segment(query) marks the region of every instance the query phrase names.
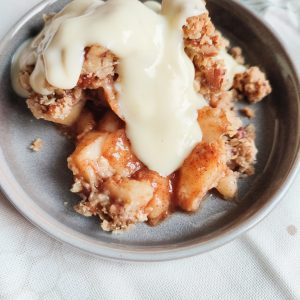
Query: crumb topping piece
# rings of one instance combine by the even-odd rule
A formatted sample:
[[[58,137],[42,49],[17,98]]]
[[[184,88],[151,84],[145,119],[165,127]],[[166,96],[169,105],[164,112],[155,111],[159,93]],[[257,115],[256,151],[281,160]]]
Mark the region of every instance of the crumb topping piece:
[[[37,152],[41,151],[42,147],[43,147],[43,143],[42,139],[38,138],[36,139],[31,143],[30,148],[32,151]]]
[[[183,28],[184,34],[185,50],[187,54],[194,63],[196,75],[195,76],[195,87],[198,92],[204,95],[214,94],[222,91],[224,87],[226,71],[224,61],[216,59],[216,57],[222,49],[225,49],[226,44],[220,34],[215,28],[208,14],[206,13],[199,16],[188,18],[186,24]]]
[[[272,87],[271,89],[270,82],[266,79],[266,75],[257,67],[250,67],[246,72],[236,75],[234,79],[234,83],[233,87],[238,91],[244,95],[248,99],[250,103],[255,103],[259,102],[272,92]]]
[[[254,165],[256,161],[257,151],[258,153],[255,143],[255,129],[252,124],[240,129],[234,137],[228,141],[229,150],[231,154],[230,155],[230,160],[228,163],[231,169],[245,175],[250,176],[254,174]]]
[[[247,118],[252,119],[255,117],[255,112],[252,108],[248,107],[244,107],[246,108],[241,109],[241,111]]]
[[[222,45],[222,40],[220,34],[216,30],[207,12],[201,15],[188,18],[186,24],[183,28],[185,43],[188,53],[196,55],[202,55],[206,57],[211,57],[217,55]]]

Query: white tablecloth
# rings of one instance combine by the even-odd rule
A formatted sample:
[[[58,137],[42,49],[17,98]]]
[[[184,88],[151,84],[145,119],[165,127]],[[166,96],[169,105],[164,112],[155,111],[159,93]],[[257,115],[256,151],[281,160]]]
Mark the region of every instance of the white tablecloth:
[[[49,237],[30,224],[0,194],[0,299],[20,299],[24,300],[45,299],[201,299],[300,299],[300,175],[292,188],[275,211],[254,229],[226,246],[203,255],[175,262],[144,264],[134,264],[109,262],[84,254]],[[279,34],[283,37],[300,69],[300,29],[297,16],[275,7],[266,10],[263,4],[262,10],[267,21],[271,23]],[[0,0],[0,36],[4,34],[14,22],[40,0]],[[289,6],[297,11],[300,0],[288,1],[272,0],[277,6]],[[244,0],[258,6],[261,1]]]

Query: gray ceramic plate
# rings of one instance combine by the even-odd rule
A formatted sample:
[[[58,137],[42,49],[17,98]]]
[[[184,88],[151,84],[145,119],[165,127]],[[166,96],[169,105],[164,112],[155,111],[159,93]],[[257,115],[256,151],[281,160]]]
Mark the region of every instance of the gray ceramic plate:
[[[66,166],[66,158],[71,153],[73,145],[62,137],[51,124],[35,120],[27,109],[24,100],[19,98],[13,93],[10,83],[10,66],[11,56],[22,42],[41,28],[43,13],[60,10],[67,1],[48,0],[37,6],[18,23],[0,44],[0,121],[0,183],[5,194],[20,212],[36,225],[54,237],[86,251],[107,258],[137,261],[154,261],[175,259],[202,253],[226,243],[256,224],[272,210],[289,186],[295,174],[298,161],[299,139],[299,87],[293,67],[285,51],[271,32],[251,13],[236,2],[225,0],[221,1],[215,0],[208,1],[208,6],[215,23],[219,29],[236,43],[244,48],[249,62],[261,66],[269,76],[274,89],[272,95],[256,108],[257,143],[259,151],[256,175],[240,182],[239,196],[236,202],[225,202],[215,196],[209,197],[201,211],[192,215],[177,213],[155,228],[140,224],[132,231],[119,236],[101,232],[97,219],[87,219],[75,213],[72,207],[79,199],[68,191],[72,182],[72,177]],[[39,153],[33,155],[28,149],[30,142],[40,136],[44,141],[45,148]]]

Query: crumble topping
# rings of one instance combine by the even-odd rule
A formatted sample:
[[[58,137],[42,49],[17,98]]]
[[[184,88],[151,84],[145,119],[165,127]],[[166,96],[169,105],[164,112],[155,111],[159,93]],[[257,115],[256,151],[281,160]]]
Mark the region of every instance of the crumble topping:
[[[245,127],[239,129],[237,133],[233,138],[228,141],[228,147],[229,145],[231,155],[229,163],[231,169],[245,175],[251,176],[255,173],[254,165],[256,161],[257,151],[258,153],[255,143],[255,129],[252,124]]]
[[[42,139],[38,138],[34,140],[30,146],[30,149],[35,152],[37,152],[41,151],[42,147],[43,147],[43,143]]]
[[[54,91],[51,95],[47,96],[41,95],[34,93],[28,98],[27,103],[28,107],[32,112],[34,116],[38,119],[43,119],[54,122],[63,124],[68,125],[72,124],[77,117],[80,112],[75,108],[81,108],[84,104],[82,97],[82,89],[76,88],[72,90],[64,90],[58,89]]]
[[[272,90],[269,82],[266,78],[265,74],[257,67],[250,67],[246,72],[236,75],[234,79],[234,83],[233,87],[242,94],[248,99],[250,103],[255,103],[259,102],[265,98],[266,96],[270,94]]]
[[[252,108],[248,107],[244,107],[246,108],[241,109],[241,111],[247,118],[252,119],[255,117],[255,112]]]
[[[222,46],[222,39],[220,34],[216,31],[214,26],[207,12],[201,15],[188,18],[186,24],[183,28],[186,49],[190,56],[191,57],[201,55],[207,57],[216,56]]]

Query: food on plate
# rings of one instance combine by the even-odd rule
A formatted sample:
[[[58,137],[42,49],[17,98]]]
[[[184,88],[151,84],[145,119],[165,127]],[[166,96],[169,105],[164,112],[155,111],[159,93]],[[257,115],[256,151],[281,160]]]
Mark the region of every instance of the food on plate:
[[[36,139],[31,143],[30,147],[29,147],[32,151],[37,152],[41,151],[42,147],[43,147],[43,143],[42,139],[38,138]]]
[[[243,107],[245,108],[241,109],[241,111],[247,118],[252,119],[255,117],[255,112],[252,108],[248,107]]]
[[[23,44],[14,56],[12,64],[12,81],[15,91],[21,96],[26,97],[28,107],[37,119],[42,119],[58,124],[71,134],[76,148],[68,159],[68,166],[74,177],[74,184],[71,190],[83,199],[74,207],[76,211],[86,217],[99,216],[104,231],[122,232],[138,223],[147,222],[151,225],[157,225],[172,212],[178,209],[188,212],[196,212],[210,191],[215,190],[226,200],[234,199],[237,193],[239,177],[253,175],[256,160],[255,129],[252,124],[243,124],[237,104],[248,100],[248,105],[259,102],[271,93],[271,86],[262,70],[258,67],[246,66],[241,47],[230,47],[230,42],[215,29],[203,0],[163,0],[161,4],[154,1],[141,2],[137,0],[73,0],[60,12],[46,17],[44,28],[37,36]],[[254,111],[248,106],[242,110],[250,119],[254,117]]]

